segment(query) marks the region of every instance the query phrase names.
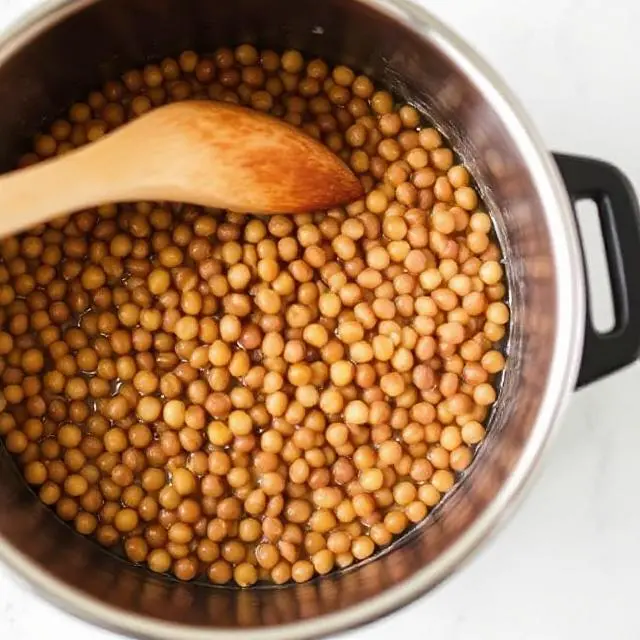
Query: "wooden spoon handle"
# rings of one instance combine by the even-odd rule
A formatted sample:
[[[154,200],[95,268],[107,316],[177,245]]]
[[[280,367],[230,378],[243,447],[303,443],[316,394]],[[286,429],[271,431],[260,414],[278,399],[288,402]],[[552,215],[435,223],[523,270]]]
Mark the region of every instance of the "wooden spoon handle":
[[[57,157],[0,176],[0,238],[51,220],[58,216],[106,203],[154,199],[162,189],[158,189],[158,166],[162,166],[158,154],[160,143],[136,144],[130,129],[126,127],[95,142]],[[128,138],[133,138],[132,144],[126,145]]]
[[[6,236],[53,219],[57,216],[119,199],[119,188],[122,183],[122,176],[118,164],[110,165],[99,161],[102,155],[101,145],[95,144],[35,165],[0,176],[0,237]]]

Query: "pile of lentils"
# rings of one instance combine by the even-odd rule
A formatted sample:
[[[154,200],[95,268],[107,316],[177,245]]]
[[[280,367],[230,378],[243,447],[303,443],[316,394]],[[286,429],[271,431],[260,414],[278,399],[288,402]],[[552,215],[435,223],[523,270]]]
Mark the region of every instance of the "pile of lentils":
[[[165,103],[194,98],[236,102],[281,118],[324,142],[359,175],[367,196],[342,208],[296,215],[256,216],[171,203],[137,202],[82,211],[1,241],[0,284],[0,436],[42,501],[78,531],[161,574],[246,587],[262,580],[278,584],[304,581],[368,558],[427,515],[454,486],[485,436],[486,417],[496,398],[496,377],[506,364],[499,347],[510,320],[500,251],[469,175],[436,129],[421,121],[420,113],[344,65],[331,68],[321,59],[305,60],[297,50],[278,53],[245,44],[204,57],[190,51],[124,74],[69,108],[67,118],[56,120],[19,162],[22,167],[77,148]]]

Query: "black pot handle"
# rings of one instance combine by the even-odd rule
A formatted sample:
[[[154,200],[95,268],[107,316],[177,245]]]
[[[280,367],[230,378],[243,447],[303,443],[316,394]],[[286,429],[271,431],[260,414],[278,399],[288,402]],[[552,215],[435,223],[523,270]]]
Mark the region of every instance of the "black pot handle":
[[[640,354],[640,212],[637,198],[630,182],[624,174],[614,166],[599,160],[571,155],[553,154],[559,168],[573,204],[580,199],[590,199],[596,203],[602,232],[610,276],[615,318],[615,325],[610,332],[598,333],[591,322],[591,303],[587,289],[587,313],[583,355],[577,386],[581,387],[634,362]],[[583,247],[582,258],[586,260]]]

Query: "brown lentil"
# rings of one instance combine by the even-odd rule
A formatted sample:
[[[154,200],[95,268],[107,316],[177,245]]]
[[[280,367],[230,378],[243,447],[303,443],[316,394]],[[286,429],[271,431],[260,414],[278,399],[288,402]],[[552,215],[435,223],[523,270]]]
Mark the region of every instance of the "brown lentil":
[[[190,51],[125,74],[74,106],[34,141],[33,151],[19,162],[22,167],[80,146],[167,101],[207,95],[270,112],[320,138],[359,174],[367,194],[360,200],[329,212],[265,218],[167,203],[118,204],[78,213],[0,242],[0,313],[5,325],[0,333],[0,435],[43,501],[80,532],[111,548],[120,543],[129,560],[188,581],[204,573],[212,583],[250,586],[263,578],[277,583],[303,582],[366,558],[423,519],[451,488],[485,438],[488,409],[497,400],[495,378],[507,365],[498,347],[510,319],[500,253],[471,177],[435,128],[423,124],[419,113],[344,64],[331,68],[321,59],[307,61],[297,50],[276,53],[245,44],[204,57]]]

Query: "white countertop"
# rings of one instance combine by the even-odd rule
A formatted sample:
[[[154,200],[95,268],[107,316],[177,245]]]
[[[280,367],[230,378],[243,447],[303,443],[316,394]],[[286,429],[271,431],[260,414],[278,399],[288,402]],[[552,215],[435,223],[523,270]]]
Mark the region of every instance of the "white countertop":
[[[536,483],[515,516],[464,569],[429,596],[398,613],[367,628],[342,637],[349,640],[384,640],[390,636],[485,640],[561,640],[607,638],[622,640],[640,638],[636,588],[640,566],[640,513],[637,490],[640,443],[637,391],[640,386],[640,366],[635,366],[574,395]],[[550,149],[596,155],[623,168],[640,191],[640,128],[637,121],[640,96],[636,59],[640,3],[629,0],[422,0],[431,9],[477,47],[510,84],[530,112]],[[95,629],[60,612],[23,590],[0,568],[0,639],[39,640],[44,636],[109,640],[118,640],[113,634]],[[0,0],[0,28],[40,0]]]

